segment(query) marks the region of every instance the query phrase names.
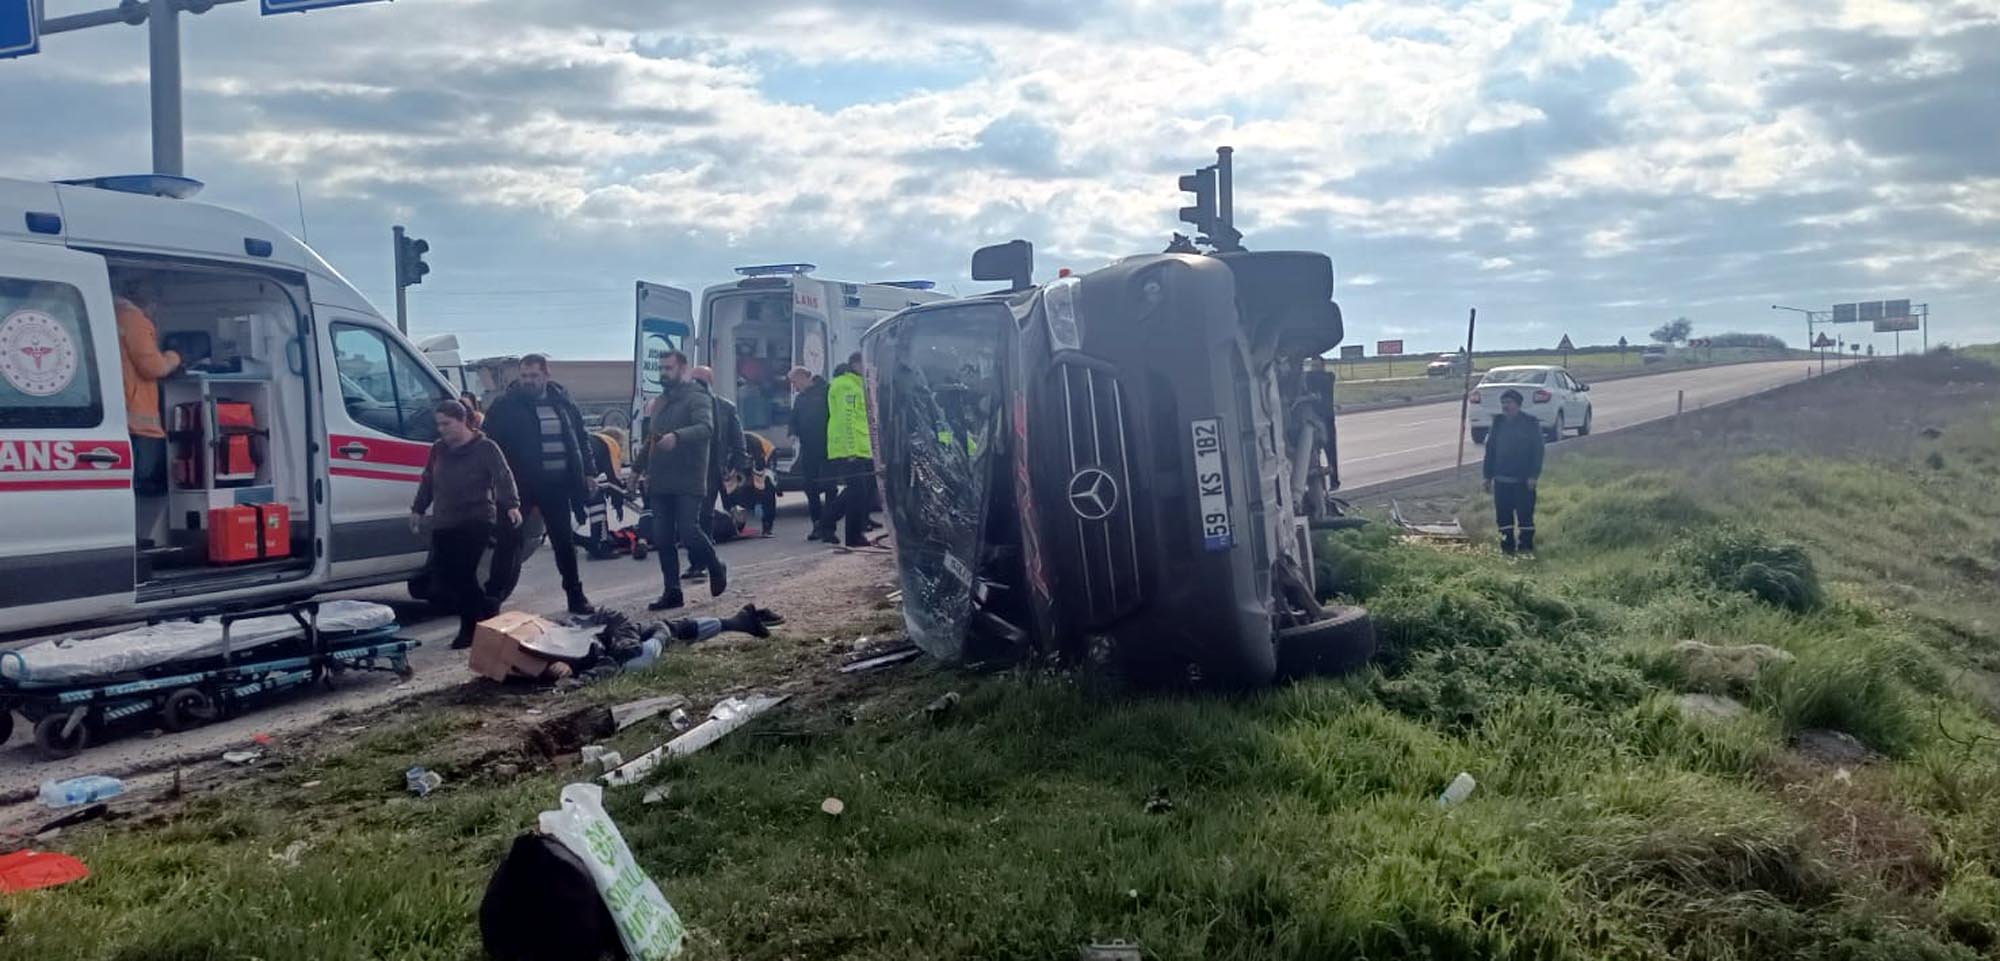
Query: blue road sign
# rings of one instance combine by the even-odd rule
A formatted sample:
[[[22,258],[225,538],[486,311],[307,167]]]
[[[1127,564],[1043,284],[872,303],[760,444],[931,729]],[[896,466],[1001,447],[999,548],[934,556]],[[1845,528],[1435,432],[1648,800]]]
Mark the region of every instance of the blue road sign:
[[[38,24],[35,12],[36,0],[0,0],[0,58],[22,57],[39,52]]]
[[[324,8],[367,2],[372,0],[260,0],[262,15],[304,12]]]

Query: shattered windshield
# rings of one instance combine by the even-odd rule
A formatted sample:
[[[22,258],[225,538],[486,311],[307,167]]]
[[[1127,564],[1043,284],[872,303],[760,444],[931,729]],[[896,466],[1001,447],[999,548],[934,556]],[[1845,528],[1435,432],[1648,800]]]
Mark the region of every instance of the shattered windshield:
[[[997,305],[980,304],[949,310],[920,312],[877,331],[868,342],[869,363],[877,375],[887,508],[896,537],[907,627],[913,640],[937,658],[959,658],[970,616],[992,481],[992,464],[1005,394],[1002,364],[1011,316]]]

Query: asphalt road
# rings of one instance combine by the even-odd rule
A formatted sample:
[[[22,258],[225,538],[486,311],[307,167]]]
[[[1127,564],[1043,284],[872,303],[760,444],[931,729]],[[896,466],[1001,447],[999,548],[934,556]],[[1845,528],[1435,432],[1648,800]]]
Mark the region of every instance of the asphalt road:
[[[1460,403],[1456,400],[1342,415],[1338,421],[1342,488],[1355,489],[1454,467],[1459,449]],[[1679,392],[1685,392],[1686,409],[1691,410],[1731,400],[1804,378],[1810,368],[1803,360],[1694,369],[1592,384],[1593,433],[1603,433],[1674,415]],[[1463,445],[1468,464],[1479,460],[1482,450],[1468,441]]]
[[[311,690],[240,717],[176,735],[132,735],[92,748],[65,762],[43,762],[35,751],[25,723],[0,753],[0,804],[32,791],[43,780],[91,773],[168,772],[176,765],[212,762],[225,751],[251,746],[251,738],[264,733],[281,740],[316,730],[319,736],[353,736],[370,708],[410,695],[460,684],[470,678],[462,652],[447,649],[456,621],[434,617],[408,601],[400,588],[387,587],[346,595],[398,605],[407,635],[424,643],[413,655],[416,678],[402,683],[387,675],[350,675],[333,691]],[[1459,404],[1446,402],[1344,415],[1339,424],[1343,487],[1352,489],[1453,467],[1458,450]],[[1688,410],[1722,402],[1805,377],[1803,362],[1779,362],[1672,372],[1593,385],[1594,429],[1609,431],[1673,415],[1678,391],[1685,391]],[[689,614],[724,614],[749,600],[782,610],[784,582],[789,572],[830,548],[804,541],[807,522],[803,498],[794,494],[782,500],[776,537],[721,544],[722,557],[731,567],[730,594],[710,602],[701,584],[688,584]],[[582,562],[586,590],[595,603],[629,610],[641,606],[660,591],[660,574],[654,557],[639,563],[627,558]],[[549,553],[543,549],[530,559],[510,608],[557,615],[565,601]],[[317,727],[341,710],[356,718],[346,726]],[[164,780],[167,773],[127,778],[134,785]],[[1478,448],[1466,443],[1467,459],[1478,458]]]

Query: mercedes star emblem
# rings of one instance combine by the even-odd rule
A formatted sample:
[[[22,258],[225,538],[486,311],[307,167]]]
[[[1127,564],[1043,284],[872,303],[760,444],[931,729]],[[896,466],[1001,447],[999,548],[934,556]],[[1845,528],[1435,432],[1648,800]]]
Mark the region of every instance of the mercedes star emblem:
[[[1079,470],[1068,483],[1068,499],[1072,508],[1079,517],[1092,521],[1103,520],[1113,512],[1117,505],[1119,493],[1115,480],[1102,469],[1092,467]]]

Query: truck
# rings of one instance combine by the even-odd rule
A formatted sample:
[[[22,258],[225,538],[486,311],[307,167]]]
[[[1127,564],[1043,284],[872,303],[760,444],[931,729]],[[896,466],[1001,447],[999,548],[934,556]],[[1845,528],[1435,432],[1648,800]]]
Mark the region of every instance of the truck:
[[[1225,240],[1203,253],[1178,236],[1167,253],[1139,255],[1045,284],[1033,284],[1032,245],[1023,240],[981,249],[972,258],[975,279],[1010,281],[1005,291],[914,306],[884,319],[861,339],[878,474],[895,544],[908,633],[926,651],[950,662],[1045,657],[1064,663],[1105,663],[1154,683],[1254,687],[1281,677],[1347,670],[1372,657],[1375,633],[1365,610],[1320,603],[1312,560],[1313,529],[1352,523],[1323,481],[1334,458],[1331,431],[1302,387],[1304,360],[1336,349],[1344,334],[1330,257],[1310,251],[1252,252]],[[1209,213],[1209,236],[1232,237],[1229,222]]]

